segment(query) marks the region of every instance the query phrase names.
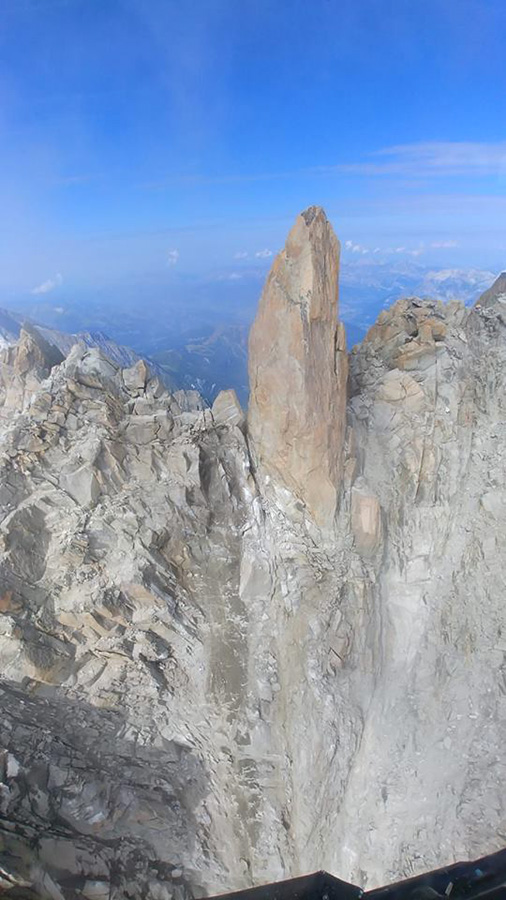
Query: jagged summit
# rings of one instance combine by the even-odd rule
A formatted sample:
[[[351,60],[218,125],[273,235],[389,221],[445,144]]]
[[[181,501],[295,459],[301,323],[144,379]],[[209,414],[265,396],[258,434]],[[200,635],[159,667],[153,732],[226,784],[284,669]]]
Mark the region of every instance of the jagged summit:
[[[320,207],[313,206],[298,216],[283,249],[273,263],[250,335],[249,344],[250,397],[248,427],[255,458],[260,470],[279,479],[304,500],[313,516],[322,524],[330,524],[334,515],[340,478],[346,392],[346,360],[344,326],[338,322],[338,284],[340,245],[324,212]]]
[[[322,207],[316,206],[310,206],[300,214],[304,219],[308,227],[310,226],[318,216],[322,221],[327,222],[326,214]]]

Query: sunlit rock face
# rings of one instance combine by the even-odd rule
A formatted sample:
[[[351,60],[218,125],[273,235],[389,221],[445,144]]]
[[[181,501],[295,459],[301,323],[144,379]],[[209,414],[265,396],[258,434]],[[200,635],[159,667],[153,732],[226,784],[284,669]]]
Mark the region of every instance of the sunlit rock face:
[[[233,391],[224,391],[207,410],[196,392],[170,394],[143,362],[123,370],[99,350],[77,344],[64,360],[27,333],[0,357],[0,887],[21,896],[70,900],[183,900],[321,869],[369,887],[504,845],[506,758],[505,712],[506,413],[504,291],[501,279],[472,310],[410,297],[385,311],[349,360],[348,382],[342,330],[336,319],[338,244],[322,211],[312,208],[299,217],[271,273],[252,336],[252,404],[246,420]]]
[[[298,217],[287,239],[286,246],[277,257],[269,274],[249,340],[250,402],[248,416],[249,435],[259,469],[285,485],[304,500],[315,520],[328,525],[333,520],[340,483],[342,447],[345,428],[346,379],[347,375],[344,330],[337,320],[339,255],[339,244],[322,208],[312,207]]]

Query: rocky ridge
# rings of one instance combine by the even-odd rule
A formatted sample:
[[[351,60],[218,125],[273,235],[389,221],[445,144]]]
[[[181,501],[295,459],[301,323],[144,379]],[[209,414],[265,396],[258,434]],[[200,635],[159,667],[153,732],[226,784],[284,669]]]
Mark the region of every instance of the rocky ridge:
[[[131,348],[119,344],[100,331],[84,331],[73,334],[42,325],[19,314],[0,308],[0,348],[5,348],[16,344],[20,337],[22,331],[29,331],[32,337],[36,342],[39,337],[53,348],[52,353],[59,351],[62,357],[66,357],[76,343],[82,343],[91,348],[96,348],[102,351],[111,361],[124,368],[134,365],[141,357]],[[151,369],[171,391],[176,389],[176,382],[167,371],[163,369],[154,361],[150,360]]]
[[[123,369],[100,351],[78,343],[64,359],[29,330],[0,357],[0,481],[0,703],[0,886],[9,896],[99,900],[183,900],[323,868],[366,887],[501,847],[506,833],[504,560],[506,556],[504,282],[474,307],[406,298],[384,313],[346,362],[341,326],[336,323],[338,244],[322,211],[313,207],[300,217],[271,273],[251,339],[252,399],[247,420],[232,390],[221,393],[210,410],[193,393],[170,393],[142,361]]]

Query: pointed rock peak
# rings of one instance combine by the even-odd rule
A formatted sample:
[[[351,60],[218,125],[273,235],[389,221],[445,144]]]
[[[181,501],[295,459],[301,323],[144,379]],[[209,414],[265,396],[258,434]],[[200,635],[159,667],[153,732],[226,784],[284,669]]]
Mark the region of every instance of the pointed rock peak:
[[[149,375],[149,370],[144,360],[140,359],[131,366],[123,369],[122,375],[125,386],[130,392],[136,395],[140,395],[144,392]]]
[[[305,269],[305,275],[313,277],[316,273],[314,262],[315,255],[320,261],[320,265],[325,259],[330,263],[329,278],[325,295],[325,301],[332,315],[337,315],[337,304],[338,300],[337,281],[340,251],[340,246],[336,237],[323,209],[313,205],[298,216],[288,236],[284,249],[278,258],[291,261],[292,266],[297,260]],[[301,289],[311,286],[302,280]],[[275,262],[273,269],[277,266]]]
[[[484,292],[479,298],[475,305],[476,306],[487,307],[494,303],[499,297],[506,296],[506,271],[503,271],[498,277],[489,289]]]
[[[324,222],[328,222],[324,211],[321,207],[317,206],[311,206],[301,213],[301,215],[305,222],[308,227],[318,218],[322,219]]]
[[[250,401],[248,417],[248,429],[258,468],[297,494],[320,524],[330,524],[334,515],[340,478],[347,373],[344,329],[337,320],[340,245],[321,207],[311,207],[297,217],[284,248],[274,262],[261,298],[257,315],[250,334],[249,348]]]
[[[217,425],[226,425],[230,427],[235,426],[241,427],[244,425],[245,417],[236,393],[232,388],[227,390],[222,390],[217,396],[212,406],[212,413],[214,421]]]
[[[43,377],[47,376],[53,367],[63,362],[64,357],[58,348],[46,340],[31,323],[25,323],[21,329],[18,343],[13,347],[9,349],[10,361],[17,373],[21,374],[32,371]]]

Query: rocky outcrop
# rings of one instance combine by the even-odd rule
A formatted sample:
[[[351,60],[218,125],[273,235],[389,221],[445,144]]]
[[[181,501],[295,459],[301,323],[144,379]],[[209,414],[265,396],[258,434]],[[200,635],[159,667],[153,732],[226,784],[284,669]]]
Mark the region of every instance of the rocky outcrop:
[[[502,272],[489,289],[484,292],[479,298],[475,305],[475,308],[488,308],[498,303],[502,304],[504,307],[506,304],[506,272]]]
[[[367,833],[356,860],[371,879],[386,881],[394,871],[408,872],[420,851],[428,868],[442,858],[470,857],[476,847],[501,847],[501,823],[506,807],[501,781],[506,760],[501,745],[504,740],[502,634],[505,622],[500,583],[506,545],[503,540],[506,510],[502,498],[506,453],[504,390],[506,341],[500,310],[466,309],[457,302],[445,304],[411,298],[400,301],[381,316],[360,347],[352,353],[349,415],[354,434],[358,473],[379,501],[384,528],[381,558],[369,562],[370,594],[374,599],[373,629],[379,656],[374,666],[374,686],[367,707],[361,745],[347,789],[348,813],[340,816],[348,848]],[[499,495],[492,514],[485,512],[491,490]]]
[[[321,869],[369,887],[503,846],[506,815],[504,561],[506,557],[506,343],[501,296],[472,308],[408,297],[386,311],[351,355],[346,424],[342,414],[344,360],[330,374],[313,368],[328,363],[329,335],[341,333],[329,311],[337,264],[336,243],[321,210],[302,215],[273,270],[251,342],[259,364],[247,423],[233,391],[222,392],[208,410],[195,392],[169,394],[149,367],[140,362],[123,369],[98,350],[77,344],[63,362],[52,359],[26,336],[2,358],[0,444],[0,890],[51,900],[183,900]],[[277,426],[266,396],[281,416],[280,392],[286,406]],[[283,458],[282,433],[294,439]]]
[[[274,262],[261,298],[258,312],[250,334],[249,349],[250,400],[248,416],[249,435],[259,469],[287,487],[305,502],[312,516],[322,524],[331,525],[335,513],[341,475],[341,458],[345,427],[346,380],[347,376],[344,329],[337,319],[339,244],[322,209],[312,206],[298,217],[289,235],[285,246]]]
[[[0,471],[2,518],[0,668],[7,681],[2,697],[2,748],[17,763],[5,772],[2,798],[3,852],[14,878],[44,892],[47,879],[68,897],[89,896],[95,882],[106,883],[115,896],[140,896],[146,890],[161,899],[181,895],[190,875],[194,890],[209,879],[196,874],[203,864],[216,890],[226,876],[216,857],[221,841],[230,846],[231,858],[241,857],[240,837],[230,816],[234,803],[244,805],[241,771],[226,749],[236,730],[248,653],[241,627],[246,614],[238,595],[241,535],[250,488],[244,435],[233,425],[214,427],[211,414],[191,396],[171,397],[142,363],[123,371],[99,352],[77,344],[64,362],[39,384],[24,411],[19,409],[2,436]],[[225,778],[235,799],[229,807],[213,798],[213,768],[219,783]],[[43,821],[44,839],[33,847],[33,838]],[[215,836],[206,839],[211,819],[218,827]]]
[[[53,367],[60,364],[64,358],[58,348],[48,342],[30,325],[26,325],[21,329],[18,343],[3,349],[0,353],[0,410],[3,406],[8,417],[15,410],[22,409],[33,391],[37,390],[43,380],[48,377]],[[0,415],[5,415],[1,410]]]
[[[220,392],[213,403],[212,410],[213,419],[217,425],[236,425],[242,428],[245,424],[245,417],[236,394],[235,390],[226,390]]]

